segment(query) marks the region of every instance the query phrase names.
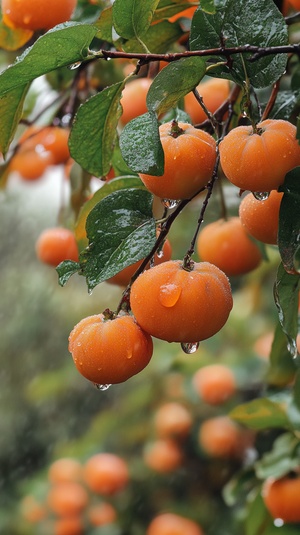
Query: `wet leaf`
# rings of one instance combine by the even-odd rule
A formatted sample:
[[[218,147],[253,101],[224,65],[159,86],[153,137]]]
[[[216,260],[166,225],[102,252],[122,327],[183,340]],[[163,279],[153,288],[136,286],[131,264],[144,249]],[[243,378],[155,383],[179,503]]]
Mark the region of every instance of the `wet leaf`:
[[[113,24],[116,31],[120,36],[126,39],[129,39],[133,37],[140,38],[146,32],[150,25],[153,17],[154,12],[160,0],[147,0],[147,2],[142,2],[139,0],[115,0],[113,6]]]
[[[220,36],[224,38],[226,48],[249,44],[263,47],[284,45],[288,44],[288,33],[284,18],[272,0],[255,0],[251,2],[245,2],[245,0],[221,0],[216,7],[216,14],[206,13],[200,8],[196,11],[192,20],[190,39],[190,46],[191,50],[207,49],[220,47]],[[287,56],[283,54],[271,55],[249,63],[250,53],[240,55],[232,55],[232,64],[210,71],[217,75],[230,79],[243,86],[244,80],[248,77],[252,85],[257,88],[267,87],[279,79],[286,69]],[[224,62],[225,58],[221,56],[216,57],[212,60]]]
[[[102,40],[111,43],[113,43],[112,31],[113,19],[112,11],[112,7],[103,10],[98,20],[94,25],[98,28],[97,37]]]
[[[132,171],[139,173],[146,173],[157,176],[163,174],[164,166],[164,155],[159,134],[159,125],[156,116],[153,112],[149,112],[138,117],[127,123],[120,136],[120,147],[122,155],[126,163]]]
[[[300,432],[300,374],[298,369],[293,387],[291,400],[288,405],[287,410],[288,416],[291,422],[294,429]],[[299,457],[298,461],[300,462],[300,444],[299,447]]]
[[[299,166],[287,173],[284,183],[278,190],[284,192],[280,207],[279,221],[278,242],[279,250],[285,270],[290,274],[300,273],[299,265],[295,257],[300,246],[300,170],[300,166]]]
[[[170,47],[183,35],[183,31],[178,23],[171,23],[168,21],[162,21],[152,26],[143,34],[142,39],[148,50],[152,53],[164,53],[168,52]],[[136,38],[132,38],[124,43],[123,48],[126,52],[138,52],[142,53],[145,52],[144,46]]]
[[[294,434],[288,432],[282,434],[274,441],[272,450],[265,453],[255,464],[255,471],[258,478],[263,479],[270,477],[278,478],[282,477],[290,471],[295,469],[299,466],[300,444],[299,440],[295,436]]]
[[[22,115],[24,101],[28,91],[29,83],[24,86],[20,86],[5,94],[0,100],[0,115],[1,119],[0,140],[0,150],[5,158],[8,149],[13,138]]]
[[[191,57],[189,58],[184,58],[178,61],[168,64],[154,79],[149,89],[147,96],[147,106],[149,111],[154,111],[159,115],[164,113],[177,105],[178,101],[195,88],[198,84],[205,74],[206,68],[206,64],[204,59],[199,57]]]
[[[289,428],[289,421],[287,417],[286,412],[282,404],[271,400],[267,398],[259,398],[238,406],[229,413],[230,417],[240,423],[252,429],[266,429],[276,427]]]
[[[169,19],[169,18],[190,7],[191,7],[190,3],[186,1],[178,2],[180,3],[175,3],[169,0],[160,0],[160,1],[156,9],[153,17],[153,21],[159,21],[163,19]]]
[[[58,281],[61,286],[63,286],[67,283],[71,276],[78,272],[80,269],[80,264],[76,262],[69,260],[68,260],[61,262],[56,268],[56,270],[58,274]]]
[[[266,379],[267,383],[274,386],[281,387],[290,383],[294,377],[297,369],[296,362],[288,348],[288,341],[279,321],[275,330],[275,331],[270,354],[270,365]]]
[[[96,176],[104,176],[109,172],[111,165],[114,147],[116,141],[118,121],[122,112],[120,101],[124,82],[120,82],[106,88],[92,97],[79,107],[71,131],[69,140],[70,154],[86,171]]]

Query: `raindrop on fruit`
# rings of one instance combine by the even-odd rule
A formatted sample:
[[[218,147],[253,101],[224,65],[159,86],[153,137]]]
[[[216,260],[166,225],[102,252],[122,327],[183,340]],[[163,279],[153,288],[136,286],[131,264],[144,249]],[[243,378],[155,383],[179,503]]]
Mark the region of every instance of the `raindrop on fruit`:
[[[253,196],[254,196],[256,200],[263,201],[267,200],[270,194],[270,192],[253,192]]]
[[[189,343],[181,343],[181,347],[183,351],[187,354],[192,354],[196,352],[199,346],[199,342],[191,342]]]

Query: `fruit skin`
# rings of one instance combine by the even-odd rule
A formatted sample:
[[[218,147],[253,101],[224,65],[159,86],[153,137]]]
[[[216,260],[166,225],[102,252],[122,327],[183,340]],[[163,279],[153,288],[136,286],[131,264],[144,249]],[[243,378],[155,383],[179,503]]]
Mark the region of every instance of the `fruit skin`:
[[[227,416],[217,416],[205,420],[200,427],[198,437],[200,446],[209,456],[219,458],[232,458],[236,456],[241,446],[241,432],[237,425]]]
[[[60,516],[70,516],[78,514],[82,512],[88,504],[89,498],[87,491],[81,484],[74,482],[65,482],[56,484],[50,487],[47,496],[47,503],[52,512]]]
[[[117,512],[115,508],[108,502],[102,502],[96,505],[92,505],[87,511],[87,516],[89,521],[92,526],[101,526],[109,524],[114,522],[117,518]]]
[[[13,23],[14,27],[32,30],[46,30],[51,28],[58,24],[69,20],[77,4],[77,0],[2,0],[2,11],[4,18],[8,18],[8,23]]]
[[[233,396],[236,391],[236,381],[233,373],[229,367],[221,364],[211,364],[203,367],[196,371],[192,378],[192,382],[194,389],[203,401],[211,405],[221,405]]]
[[[179,444],[170,438],[161,438],[146,444],[143,456],[144,461],[147,466],[158,473],[170,473],[178,469],[183,464],[183,451]]]
[[[245,274],[255,269],[260,264],[262,257],[259,249],[255,243],[251,240],[238,217],[232,217],[227,220],[221,219],[207,225],[201,230],[198,237],[196,246],[199,257],[203,261],[212,263],[219,267],[228,276],[235,276]]]
[[[277,244],[279,221],[279,215],[281,202],[283,195],[283,193],[272,190],[269,196],[266,200],[258,200],[251,194],[247,194],[242,200],[239,209],[239,216],[242,223],[248,233],[256,239],[268,244]]]
[[[171,342],[189,342],[194,343],[212,336],[221,329],[227,320],[233,304],[230,285],[227,276],[215,266],[206,262],[195,263],[193,271],[188,271],[183,268],[180,260],[171,260],[142,273],[132,285],[130,297],[131,309],[139,325],[147,332],[157,338]]]
[[[127,464],[123,458],[111,453],[98,453],[88,459],[84,466],[83,475],[85,481],[88,486],[93,492],[107,496],[115,495],[126,487],[129,481],[129,473]]]
[[[132,316],[122,315],[107,320],[102,313],[84,318],[73,329],[69,337],[69,350],[72,355],[76,367],[83,376],[96,384],[115,384],[125,381],[145,368],[152,356],[153,350],[153,343],[151,337],[141,329]]]
[[[20,148],[20,152],[35,150],[37,146],[44,149],[45,151],[49,151],[52,155],[54,164],[65,163],[70,158],[70,154],[68,146],[69,130],[58,126],[53,126],[41,127],[32,125],[23,133],[19,140]]]
[[[167,402],[160,406],[156,411],[154,415],[154,427],[156,432],[159,437],[170,437],[183,438],[188,435],[192,425],[192,418],[188,409],[180,403],[176,402]]]
[[[173,513],[163,513],[156,516],[150,523],[146,532],[146,535],[204,535],[202,529],[193,521],[189,519]]]
[[[61,262],[68,259],[77,262],[79,254],[75,237],[72,231],[63,227],[55,227],[46,229],[41,233],[36,242],[35,246],[37,258],[44,263],[56,267]]]
[[[213,78],[200,82],[196,89],[202,97],[206,108],[212,113],[214,113],[228,97],[230,92],[230,86],[228,80]],[[194,95],[192,91],[184,97],[184,104],[185,110],[191,118],[193,124],[201,123],[207,119],[207,116]]]
[[[197,130],[191,124],[178,122],[178,128],[183,131],[181,134],[173,136],[172,130],[177,128],[171,121],[160,125],[159,130],[160,138],[164,153],[164,175],[156,176],[141,173],[139,176],[149,191],[160,198],[176,200],[190,198],[203,188],[211,179],[216,159],[216,143],[213,137],[209,134],[201,130]]]
[[[85,530],[84,523],[83,519],[79,516],[71,516],[69,517],[65,517],[55,520],[53,524],[53,535],[84,535]]]
[[[62,457],[51,463],[48,472],[48,480],[52,483],[58,483],[74,481],[80,481],[82,474],[82,465],[77,459],[69,457]]]
[[[241,189],[256,192],[268,192],[279,187],[284,181],[286,173],[300,164],[300,146],[296,137],[296,127],[288,121],[282,120],[268,119],[256,125],[258,133],[254,133],[252,126],[239,126],[230,131],[220,143],[219,147],[220,153],[220,162],[224,173],[228,180]]]
[[[123,110],[120,120],[122,125],[126,125],[130,121],[138,116],[142,115],[148,111],[146,103],[146,97],[149,89],[152,82],[152,78],[141,77],[143,78],[137,78],[128,83],[124,88],[120,102],[122,106]]]
[[[299,494],[300,494],[300,478],[298,477],[292,478],[287,476],[277,480],[270,477],[264,483],[262,489],[262,497],[267,508],[271,515],[274,519],[279,518],[288,523],[296,523],[300,522]]]

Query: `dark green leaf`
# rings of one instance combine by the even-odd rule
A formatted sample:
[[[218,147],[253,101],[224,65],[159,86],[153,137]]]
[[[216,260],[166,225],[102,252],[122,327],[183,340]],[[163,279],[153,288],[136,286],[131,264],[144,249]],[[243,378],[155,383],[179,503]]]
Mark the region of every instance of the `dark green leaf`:
[[[183,35],[183,31],[178,23],[171,23],[167,21],[163,21],[149,27],[147,32],[143,34],[142,39],[148,50],[152,53],[166,53],[173,44]],[[138,52],[142,53],[145,52],[143,45],[136,38],[132,38],[125,43],[123,47],[126,52]]]
[[[297,348],[296,339],[298,332],[298,304],[300,284],[300,275],[292,275],[286,272],[282,264],[280,264],[277,274],[277,278],[274,287],[274,292],[275,300],[279,315],[279,319],[282,329],[286,336],[287,340],[287,347],[292,357],[297,357]]]
[[[127,189],[128,190],[117,191],[109,195],[96,205],[87,218],[86,229],[89,242],[89,247],[80,254],[81,273],[86,277],[88,288],[92,289],[101,282],[111,277],[124,268],[149,254],[156,241],[155,221],[152,215],[152,207],[153,197],[147,190]]]
[[[292,356],[288,348],[288,341],[286,336],[282,329],[280,322],[278,322],[275,331],[270,356],[270,365],[266,379],[269,385],[281,387],[290,383],[293,379],[297,368],[295,360]]]
[[[122,112],[120,100],[124,82],[120,82],[106,88],[101,92],[95,95],[79,107],[70,135],[69,144],[71,156],[87,171],[96,176],[102,176],[107,174],[111,166],[113,152],[117,134],[117,125]]]
[[[275,526],[273,521],[272,521],[266,530],[267,531],[264,531],[262,535],[299,535],[299,532],[300,526],[297,522],[297,524],[285,524],[279,527]]]
[[[63,66],[67,66],[77,62],[87,59],[90,44],[97,32],[97,28],[92,26],[78,23],[66,23],[57,26],[42,36],[30,47],[11,65],[0,74],[0,97],[13,89],[20,86],[24,87],[28,83],[40,76],[58,68]]]
[[[284,192],[280,207],[279,221],[278,244],[279,250],[285,270],[289,273],[294,274],[297,272],[300,273],[295,264],[295,255],[300,244],[300,167],[299,166],[287,173],[284,183],[278,190]]]
[[[251,501],[247,509],[247,512],[245,524],[245,535],[263,535],[265,532],[265,528],[270,525],[273,524],[273,520],[267,510],[263,501],[261,493],[261,488],[259,487],[254,497]]]
[[[115,0],[113,6],[113,21],[114,27],[118,34],[125,39],[129,39],[133,37],[141,38],[148,29],[152,21],[154,12],[160,0],[149,0],[142,2],[139,0]]]
[[[199,57],[191,57],[189,58],[184,58],[178,61],[168,64],[154,79],[149,89],[147,96],[147,106],[150,111],[154,111],[159,115],[176,106],[179,100],[196,87],[205,74],[206,68],[206,64],[204,59]]]
[[[300,374],[298,369],[293,387],[292,395],[290,403],[288,405],[287,410],[288,416],[294,429],[295,430],[300,431]],[[300,446],[299,448],[299,458],[300,456]],[[297,461],[300,462],[300,457]]]
[[[29,87],[28,83],[24,86],[20,86],[5,94],[0,100],[0,115],[1,119],[0,136],[0,150],[5,158],[6,154],[14,135],[22,114],[24,101]]]
[[[238,406],[233,409],[230,413],[231,418],[252,429],[258,429],[281,428],[289,428],[289,422],[283,405],[277,402],[275,402],[267,398],[260,398]]]
[[[80,270],[80,264],[76,262],[69,260],[68,260],[61,262],[56,268],[56,270],[58,274],[58,281],[61,286],[64,286],[68,281],[71,276],[76,273]]]
[[[214,14],[216,11],[214,3],[214,0],[201,0],[201,9],[205,12],[210,14]]]
[[[281,478],[289,472],[295,469],[299,466],[300,443],[293,433],[288,432],[281,435],[275,440],[271,451],[264,454],[255,464],[255,471],[258,478],[263,479],[267,479],[268,477]]]
[[[215,14],[207,14],[200,8],[195,12],[192,22],[190,38],[190,50],[196,50],[220,47],[221,36],[227,48],[249,44],[264,47],[288,44],[288,33],[284,18],[272,0],[254,0],[250,2],[246,0],[223,0],[216,5],[217,9]],[[216,75],[230,79],[241,85],[248,77],[252,85],[257,88],[267,87],[275,82],[284,72],[286,68],[287,56],[283,54],[270,55],[253,62],[248,61],[251,55],[247,53],[242,56],[238,55],[232,56],[232,66],[225,65],[212,71]],[[214,57],[214,61],[225,61],[223,56]]]
[[[158,122],[156,116],[153,112],[149,112],[138,117],[127,123],[120,136],[120,146],[123,158],[131,170],[138,173],[145,173],[157,176],[163,174],[164,166],[164,155],[160,139]]]
[[[250,467],[235,473],[231,480],[227,483],[223,489],[222,495],[227,506],[231,507],[240,503],[251,490],[257,484],[257,480],[253,469],[254,468]]]
[[[293,111],[294,110],[300,95],[300,92],[285,91],[281,91],[278,95],[274,106],[270,114],[270,118],[276,119],[280,119],[289,120]]]

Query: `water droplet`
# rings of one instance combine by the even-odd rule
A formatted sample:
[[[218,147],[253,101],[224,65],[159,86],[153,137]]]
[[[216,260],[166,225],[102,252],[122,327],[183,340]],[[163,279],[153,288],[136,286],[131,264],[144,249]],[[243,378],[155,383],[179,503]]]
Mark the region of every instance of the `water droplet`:
[[[131,359],[133,355],[133,354],[132,350],[128,349],[130,350],[127,350],[126,357],[127,359]]]
[[[83,62],[80,61],[76,62],[68,66],[69,71],[70,70],[74,70],[78,68],[79,68],[82,63]]]
[[[253,192],[253,196],[254,196],[256,200],[263,201],[267,200],[270,194],[270,192]]]
[[[112,385],[110,384],[101,384],[93,383],[96,388],[97,389],[101,391],[105,391],[109,389],[108,388]]]
[[[291,339],[290,339],[287,345],[287,348],[293,358],[297,358],[298,354],[297,346],[295,340]]]
[[[278,527],[282,527],[284,524],[284,523],[283,519],[279,518],[276,518],[274,521],[274,526]]]
[[[158,250],[156,254],[158,255],[156,256],[160,259],[163,258],[164,254],[163,250],[162,248]]]
[[[168,209],[174,209],[178,205],[180,201],[176,200],[166,199],[162,199],[162,204]]]
[[[191,342],[189,343],[181,343],[181,347],[183,351],[187,354],[192,354],[196,352],[199,346],[199,342]]]
[[[154,267],[155,263],[155,261],[154,256],[150,259],[150,263],[148,264],[150,264],[150,268]]]
[[[91,295],[93,291],[93,289],[92,288],[88,288],[88,295]]]
[[[62,117],[61,122],[62,126],[69,126],[70,122],[72,118],[72,116],[69,112],[68,114],[66,114]]]
[[[159,295],[158,297],[161,304],[166,307],[170,308],[174,306],[177,302],[180,296],[182,291],[181,287],[175,284],[169,283],[171,284],[166,284],[161,286],[159,291]]]

